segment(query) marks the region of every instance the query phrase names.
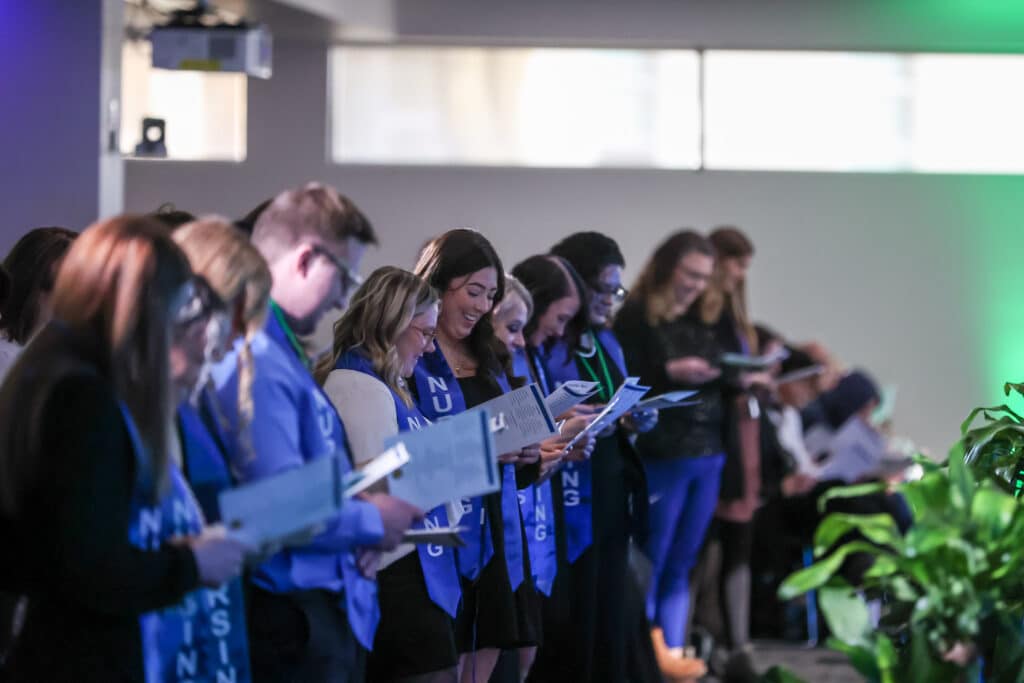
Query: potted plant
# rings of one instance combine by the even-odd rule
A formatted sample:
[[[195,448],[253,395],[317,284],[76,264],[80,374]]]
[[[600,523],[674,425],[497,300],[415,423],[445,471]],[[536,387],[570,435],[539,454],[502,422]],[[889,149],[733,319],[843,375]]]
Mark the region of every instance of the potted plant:
[[[900,534],[893,519],[888,514],[860,515],[836,513],[826,515],[816,531],[814,541],[816,563],[788,577],[778,589],[784,600],[816,589],[821,610],[833,634],[828,645],[846,654],[852,665],[866,680],[887,683],[910,681],[949,682],[977,680],[983,668],[985,680],[1024,682],[1024,511],[1015,496],[1021,489],[1021,457],[1024,453],[1024,420],[1006,405],[973,410],[962,426],[960,438],[943,466],[919,456],[923,477],[894,487],[905,497],[913,513],[913,524],[905,536]],[[875,559],[861,586],[851,587],[836,574],[852,553],[867,553]],[[885,490],[886,484],[872,483],[832,489],[818,501],[822,508],[829,499],[858,496]],[[876,628],[869,615],[868,600],[881,600],[881,617]],[[1021,393],[1022,385],[1007,384],[1004,391]],[[843,542],[854,531],[859,538]]]

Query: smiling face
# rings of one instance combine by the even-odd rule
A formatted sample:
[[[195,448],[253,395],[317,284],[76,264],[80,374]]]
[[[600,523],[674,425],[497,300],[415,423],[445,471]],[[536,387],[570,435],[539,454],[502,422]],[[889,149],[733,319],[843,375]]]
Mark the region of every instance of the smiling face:
[[[410,377],[417,363],[422,355],[434,349],[434,337],[438,323],[439,303],[434,303],[415,315],[408,326],[399,335],[395,345],[400,365],[401,377]]]
[[[513,290],[507,290],[508,294],[494,313],[494,323],[495,333],[499,340],[512,352],[525,348],[526,342],[524,337],[523,330],[527,322],[528,311],[525,301]]]
[[[672,280],[672,287],[677,304],[684,310],[688,309],[707,286],[713,273],[714,261],[712,257],[697,251],[690,251],[680,259],[673,273]]]
[[[461,340],[467,338],[472,332],[477,322],[491,311],[494,305],[498,287],[498,273],[494,267],[488,267],[452,280],[442,297],[441,313],[437,325],[451,340]]]
[[[580,300],[575,288],[571,288],[570,294],[555,301],[538,317],[536,329],[530,336],[530,344],[537,349],[552,338],[559,338],[564,334],[567,323],[576,315],[580,307]]]

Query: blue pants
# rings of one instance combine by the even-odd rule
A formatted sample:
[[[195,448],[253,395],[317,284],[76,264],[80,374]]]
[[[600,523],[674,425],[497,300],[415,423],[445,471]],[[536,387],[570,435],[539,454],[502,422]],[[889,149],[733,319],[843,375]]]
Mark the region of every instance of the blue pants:
[[[649,518],[649,536],[644,550],[654,566],[647,600],[647,616],[652,625],[662,628],[667,647],[682,647],[685,643],[685,627],[689,602],[689,576],[695,564],[718,500],[720,477],[725,458],[724,454],[645,461],[650,499]]]

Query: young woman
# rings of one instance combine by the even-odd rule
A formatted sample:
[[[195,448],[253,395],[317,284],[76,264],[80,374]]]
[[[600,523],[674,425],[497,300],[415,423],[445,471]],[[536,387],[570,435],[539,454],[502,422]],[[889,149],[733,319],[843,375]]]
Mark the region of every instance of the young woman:
[[[529,382],[536,382],[547,395],[556,388],[543,365],[548,345],[562,338],[581,310],[581,291],[569,266],[554,256],[533,256],[513,268],[513,281],[525,288],[522,298],[531,304],[523,311],[512,294],[512,301],[502,301],[498,318],[509,321],[519,335],[501,334],[513,355],[513,373]],[[555,472],[553,480],[547,477],[566,461],[578,463],[590,456],[594,446],[593,436],[580,442],[570,451],[566,451],[567,442],[590,422],[590,416],[570,414],[557,416],[564,421],[560,436],[541,443],[543,483],[528,488],[520,493],[535,586],[545,597],[541,619],[547,623],[559,623],[552,615],[568,613],[560,596],[553,593],[560,565],[565,565],[564,538],[561,511],[554,503],[556,495],[561,496],[560,478]],[[524,680],[531,670],[536,653],[533,649],[521,651],[520,670]],[[558,645],[558,633],[553,631],[554,641],[544,646],[547,652]],[[518,319],[507,308],[521,315]]]
[[[206,218],[182,225],[172,236],[188,258],[195,274],[213,290],[199,302],[216,300],[221,305],[215,309],[207,303],[208,315],[200,316],[172,346],[179,364],[188,368],[186,374],[178,380],[183,398],[177,407],[177,424],[181,442],[180,472],[176,466],[171,473],[188,481],[174,481],[173,494],[165,497],[160,508],[163,535],[172,536],[182,533],[180,519],[215,523],[221,520],[217,494],[234,485],[224,449],[226,439],[248,439],[248,420],[244,420],[237,435],[228,429],[217,408],[207,370],[210,363],[219,361],[238,337],[243,339],[239,413],[250,416],[252,410],[250,389],[253,373],[249,341],[262,326],[267,313],[271,276],[264,260],[241,232],[222,219]],[[236,578],[215,592],[201,590],[186,597],[185,602],[152,618],[154,628],[160,628],[159,651],[167,672],[174,672],[178,662],[185,662],[185,670],[197,680],[251,681],[242,581]],[[141,510],[140,520],[153,519],[152,510]]]
[[[238,413],[240,417],[237,434],[230,430],[218,409],[213,386],[204,370],[198,381],[198,389],[192,397],[178,405],[179,428],[185,441],[184,464],[186,475],[208,522],[220,520],[218,494],[234,484],[226,458],[225,439],[236,439],[249,444],[253,406],[251,389],[255,374],[251,343],[266,321],[272,280],[266,262],[244,234],[224,219],[204,218],[181,226],[173,234],[173,238],[186,255],[194,272],[205,280],[225,305],[225,313],[211,329],[206,351],[208,362],[218,363],[231,347],[240,339]]]
[[[719,582],[720,603],[726,628],[725,639],[735,658],[729,668],[752,673],[749,652],[750,603],[751,591],[750,555],[753,542],[753,516],[760,503],[760,410],[755,394],[747,390],[757,384],[770,384],[771,380],[765,373],[732,374],[724,385],[723,404],[725,424],[725,460],[722,471],[720,499],[716,508],[713,535],[722,548],[722,564]],[[751,241],[737,228],[723,227],[713,231],[708,238],[716,253],[715,266],[709,284],[696,305],[702,323],[711,330],[720,350],[755,355],[759,352],[756,332],[748,314],[746,295],[746,276],[755,250]]]
[[[626,420],[599,437],[589,460],[567,466],[559,483],[566,531],[566,558],[571,596],[569,629],[560,629],[572,639],[580,680],[601,681],[637,680],[636,667],[631,666],[627,607],[629,577],[627,571],[628,543],[633,513],[642,515],[641,503],[645,498],[643,472],[626,436],[626,429],[649,428],[655,415],[644,415],[640,421]],[[573,275],[583,303],[572,334],[565,335],[563,342],[553,345],[545,362],[548,373],[556,381],[581,379],[599,382],[599,392],[581,411],[591,411],[608,401],[627,374],[618,342],[607,327],[613,301],[607,301],[620,286],[622,259],[614,242],[598,233],[578,233],[552,248],[552,255]],[[587,629],[572,629],[573,622],[591,624]],[[565,666],[566,662],[558,662],[556,649],[553,664]],[[616,281],[609,283],[599,279],[601,275]],[[543,332],[543,318],[535,329]]]
[[[463,502],[463,519],[473,521],[456,558],[463,580],[463,606],[457,620],[457,636],[461,653],[461,680],[465,683],[488,681],[501,651],[536,646],[540,639],[537,597],[532,581],[523,580],[531,576],[516,488],[527,485],[536,478],[539,449],[533,446],[517,453],[501,454],[502,480],[500,492]],[[502,264],[490,243],[475,230],[453,229],[434,239],[424,249],[414,272],[441,293],[441,311],[437,323],[436,350],[424,355],[415,369],[413,390],[418,407],[428,419],[439,419],[480,404],[510,390],[503,359],[508,354],[494,336],[491,314],[496,302],[503,298],[505,287]]]
[[[650,500],[648,534],[644,549],[654,568],[647,599],[647,616],[653,626],[652,638],[661,668],[667,678],[682,679],[701,676],[706,668],[700,660],[682,658],[689,601],[689,573],[694,567],[716,503],[723,457],[721,399],[716,365],[721,351],[714,337],[691,310],[711,276],[714,263],[713,251],[707,240],[694,231],[681,231],[670,236],[656,248],[615,320],[615,330],[632,371],[657,394],[680,389],[700,389],[699,405],[665,410],[654,429],[638,437],[636,444],[646,469]]]
[[[13,362],[19,351],[38,330],[50,319],[52,292],[60,264],[78,233],[59,227],[45,227],[33,229],[20,238],[8,254],[2,265],[10,277],[10,290],[6,301],[0,309],[0,381]]]
[[[4,566],[3,586],[28,595],[28,615],[9,664],[11,681],[65,680],[101,681],[145,679],[140,614],[177,602],[200,585],[216,587],[239,573],[245,549],[217,526],[172,542],[151,542],[142,550],[130,540],[133,507],[140,501],[155,503],[169,485],[173,414],[177,396],[172,371],[172,339],[188,331],[194,290],[188,263],[161,226],[146,218],[123,216],[95,224],[80,237],[68,253],[52,291],[53,320],[26,348],[0,391],[0,423],[7,425],[0,454],[0,523],[6,547],[20,562]]]
[[[334,328],[333,352],[322,362],[316,374],[347,427],[347,437],[357,468],[380,454],[385,440],[402,431],[419,429],[429,424],[414,402],[406,384],[423,353],[433,352],[440,300],[437,292],[413,273],[387,265],[373,272],[353,297],[349,307]],[[374,682],[456,683],[458,656],[454,625],[461,593],[454,551],[437,545],[402,546],[385,557],[377,574],[381,616],[369,662],[367,680]],[[444,505],[426,513],[431,525],[449,526]]]

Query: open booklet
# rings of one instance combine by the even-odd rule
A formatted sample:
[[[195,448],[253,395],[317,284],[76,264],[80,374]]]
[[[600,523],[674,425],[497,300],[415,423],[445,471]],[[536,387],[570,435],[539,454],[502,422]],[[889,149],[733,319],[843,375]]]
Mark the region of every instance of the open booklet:
[[[498,490],[501,483],[490,411],[476,408],[436,422],[423,429],[402,432],[387,440],[386,445],[403,445],[410,454],[409,462],[388,477],[389,492],[425,511],[452,500],[488,494]]]
[[[229,532],[254,547],[287,543],[289,539],[295,538],[324,523],[339,512],[345,500],[358,494],[410,461],[410,455],[403,445],[398,444],[387,449],[360,470],[342,475],[338,454],[319,458],[272,476],[223,491],[219,495],[221,516]]]
[[[581,380],[571,380],[562,384],[544,399],[550,414],[557,417],[581,403],[597,392],[600,385],[596,382]]]
[[[719,364],[740,370],[753,371],[764,370],[779,362],[784,361],[789,355],[789,351],[783,347],[770,354],[755,356],[737,353],[723,353],[719,358]]]
[[[635,407],[650,388],[639,384],[639,377],[627,377],[622,384],[603,409],[588,426],[570,440],[566,446],[567,451],[582,439],[591,434],[598,434]]]
[[[639,411],[660,410],[697,404],[700,401],[689,401],[685,400],[692,397],[698,393],[696,390],[680,390],[666,393],[639,401],[633,410]]]
[[[494,433],[494,446],[497,453],[502,454],[517,451],[528,445],[535,444],[558,434],[558,429],[539,386],[534,383],[501,395],[474,408],[472,410],[485,410],[497,417],[497,429]]]

